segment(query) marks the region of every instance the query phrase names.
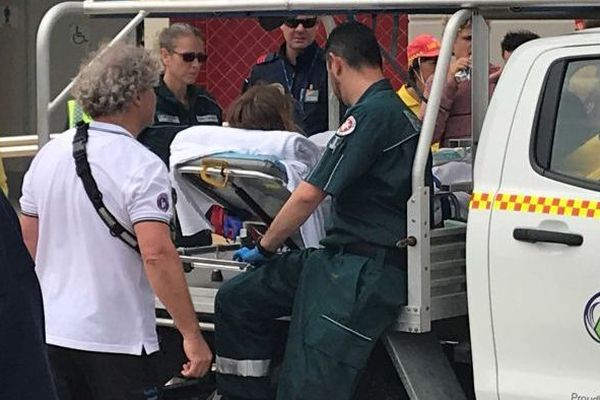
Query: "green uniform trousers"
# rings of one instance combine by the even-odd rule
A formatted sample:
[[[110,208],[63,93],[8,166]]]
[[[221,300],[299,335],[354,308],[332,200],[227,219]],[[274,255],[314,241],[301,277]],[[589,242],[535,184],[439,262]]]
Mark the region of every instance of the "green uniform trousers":
[[[407,282],[406,265],[388,265],[384,263],[385,249],[381,248],[373,258],[346,253],[340,249],[306,249],[276,256],[263,266],[239,275],[222,286],[217,295],[215,307],[215,340],[217,359],[217,381],[219,392],[230,399],[329,400],[350,400],[370,354],[377,340],[395,319],[401,306],[407,303]],[[291,319],[283,364],[275,393],[269,377],[270,361],[275,349],[277,330],[273,329],[274,319],[290,315]]]

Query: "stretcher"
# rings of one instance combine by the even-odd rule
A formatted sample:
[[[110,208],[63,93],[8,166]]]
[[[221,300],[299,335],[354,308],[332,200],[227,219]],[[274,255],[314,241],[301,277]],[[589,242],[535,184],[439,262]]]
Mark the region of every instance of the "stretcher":
[[[269,224],[290,195],[287,185],[286,168],[274,157],[227,152],[198,158],[184,163],[177,167],[177,171],[185,182],[195,190],[199,200],[205,201],[207,197],[227,208],[249,216],[246,226],[250,227],[259,223]],[[432,230],[430,243],[431,277],[431,318],[436,320],[465,315],[467,307],[465,265],[465,244],[466,224],[461,221],[445,221],[443,227]],[[227,280],[244,271],[249,265],[232,260],[233,254],[240,246],[239,242],[230,244],[178,249],[182,260],[187,267],[186,277],[196,312],[201,316],[209,316],[214,313],[214,301],[218,288]],[[413,329],[415,313],[408,305],[401,310],[395,329],[406,332]],[[296,231],[286,243],[288,249],[305,248],[301,233]],[[171,326],[172,321],[159,319],[159,325]],[[157,309],[165,308],[157,300]],[[204,329],[211,329],[211,324],[205,324]]]
[[[271,223],[273,219],[291,194],[287,187],[288,179],[285,168],[280,161],[271,156],[251,155],[231,152],[207,156],[188,161],[177,167],[177,171],[188,186],[195,189],[199,201],[204,201],[208,198],[239,215],[247,216],[242,233],[242,240],[252,241],[252,231]],[[219,287],[227,280],[242,272],[249,266],[245,263],[233,261],[233,253],[240,248],[241,243],[233,243],[189,248],[179,248],[180,257],[186,269],[186,277],[196,312],[202,315],[214,314],[214,298]],[[302,236],[298,230],[285,243],[286,249],[298,249],[306,247]],[[157,309],[164,310],[164,306],[156,299]],[[170,325],[172,321],[162,320],[162,325]],[[191,193],[188,189],[187,194],[189,200]]]

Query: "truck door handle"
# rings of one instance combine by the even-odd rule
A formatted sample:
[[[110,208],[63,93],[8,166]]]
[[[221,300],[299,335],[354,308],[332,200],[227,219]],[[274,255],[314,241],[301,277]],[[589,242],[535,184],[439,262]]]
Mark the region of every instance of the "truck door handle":
[[[515,228],[513,232],[513,236],[515,240],[533,243],[541,242],[563,244],[570,246],[581,246],[583,242],[583,236],[579,234],[552,231],[530,228]]]

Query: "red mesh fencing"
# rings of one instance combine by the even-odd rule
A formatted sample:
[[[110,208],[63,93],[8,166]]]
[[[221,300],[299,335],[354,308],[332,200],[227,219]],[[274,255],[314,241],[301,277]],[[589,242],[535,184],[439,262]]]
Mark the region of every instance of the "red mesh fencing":
[[[206,39],[207,51],[209,58],[199,74],[198,83],[206,87],[224,110],[240,94],[243,82],[258,57],[264,53],[276,51],[283,41],[282,33],[278,28],[271,32],[265,32],[254,18],[212,18],[198,20],[178,19],[171,22],[186,22],[194,25],[202,31]],[[408,17],[404,15],[379,14],[375,19],[375,27],[376,35],[381,45],[394,55],[396,59],[402,66],[406,68],[406,53]],[[400,87],[401,81],[386,62],[385,73],[392,81],[394,87]],[[358,14],[355,19],[369,26],[373,27],[373,17],[369,14]],[[326,38],[325,29],[321,26],[316,40],[323,46]],[[346,16],[339,16],[334,19],[339,23],[346,20]]]

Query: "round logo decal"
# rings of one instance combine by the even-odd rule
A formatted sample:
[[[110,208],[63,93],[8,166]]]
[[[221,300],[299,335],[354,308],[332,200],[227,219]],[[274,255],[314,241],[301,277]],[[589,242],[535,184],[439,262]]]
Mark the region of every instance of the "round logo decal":
[[[592,297],[588,302],[585,307],[584,316],[584,323],[587,331],[594,341],[600,343],[600,292]]]
[[[157,205],[160,210],[166,212],[169,208],[169,199],[167,194],[166,193],[162,193],[158,195],[157,200]]]
[[[345,136],[350,134],[355,130],[356,126],[356,120],[353,116],[349,116],[345,121],[338,129],[336,133],[339,136]]]

